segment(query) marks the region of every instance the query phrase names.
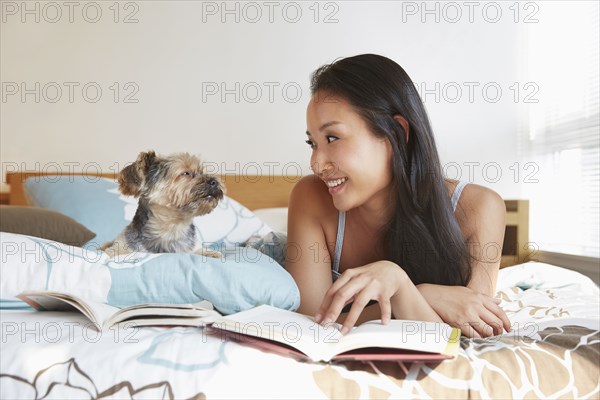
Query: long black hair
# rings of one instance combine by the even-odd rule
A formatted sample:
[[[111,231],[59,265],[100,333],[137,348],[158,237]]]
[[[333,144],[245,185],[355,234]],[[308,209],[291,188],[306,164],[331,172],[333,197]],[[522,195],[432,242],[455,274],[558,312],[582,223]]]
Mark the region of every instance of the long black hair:
[[[376,136],[388,138],[392,148],[392,202],[394,211],[385,232],[387,257],[405,270],[414,284],[427,283],[450,285],[465,285],[470,281],[471,272],[469,251],[455,217],[446,186],[431,126],[423,103],[411,79],[401,66],[386,57],[372,54],[364,54],[339,60],[319,68],[313,73],[311,81],[311,92],[313,96],[323,94],[339,96],[350,103]],[[408,142],[403,126],[393,117],[397,115],[404,117],[409,123]]]

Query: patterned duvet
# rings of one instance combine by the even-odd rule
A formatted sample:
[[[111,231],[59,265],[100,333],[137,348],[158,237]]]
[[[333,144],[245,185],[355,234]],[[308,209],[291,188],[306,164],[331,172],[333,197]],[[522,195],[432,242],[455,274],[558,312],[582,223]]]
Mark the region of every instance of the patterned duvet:
[[[0,348],[0,399],[78,398],[136,398],[167,399],[178,398],[491,398],[600,398],[600,369],[599,296],[598,287],[580,274],[546,264],[530,263],[501,270],[498,291],[513,326],[512,333],[486,339],[462,339],[459,355],[456,359],[439,363],[349,362],[338,364],[315,364],[302,362],[261,351],[209,335],[206,330],[187,328],[154,328],[113,330],[99,334],[79,314],[20,310],[0,310],[2,333]]]

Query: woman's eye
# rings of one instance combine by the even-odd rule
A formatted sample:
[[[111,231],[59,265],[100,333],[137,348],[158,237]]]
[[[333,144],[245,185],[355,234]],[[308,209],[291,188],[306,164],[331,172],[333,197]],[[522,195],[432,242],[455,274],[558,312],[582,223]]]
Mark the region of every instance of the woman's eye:
[[[181,175],[184,176],[191,176],[191,173],[188,171],[183,172]]]
[[[327,135],[326,138],[328,142],[329,143],[330,143],[338,139],[337,137],[331,135]]]
[[[314,144],[313,141],[309,140],[306,140],[305,143],[307,143],[311,149],[314,148]]]

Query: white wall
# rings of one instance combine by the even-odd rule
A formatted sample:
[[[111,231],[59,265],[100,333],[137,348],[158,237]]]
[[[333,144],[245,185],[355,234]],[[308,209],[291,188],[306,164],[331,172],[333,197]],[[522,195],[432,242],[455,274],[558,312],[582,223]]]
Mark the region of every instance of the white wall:
[[[1,36],[1,150],[2,174],[17,168],[22,170],[67,168],[94,170],[96,165],[108,173],[135,159],[137,152],[151,148],[163,153],[186,151],[200,154],[205,160],[219,165],[221,172],[255,173],[257,164],[265,174],[273,164],[275,173],[295,174],[297,165],[308,175],[309,148],[305,145],[305,108],[309,98],[309,75],[315,68],[336,58],[368,52],[383,54],[402,64],[414,81],[432,91],[439,82],[438,101],[433,92],[424,96],[443,161],[448,165],[448,175],[455,178],[459,164],[463,178],[484,184],[508,198],[521,196],[510,166],[518,161],[517,144],[520,105],[524,91],[515,103],[513,83],[523,86],[519,78],[519,34],[525,16],[535,10],[520,9],[518,18],[510,7],[513,2],[478,3],[471,9],[464,3],[427,2],[427,8],[435,12],[424,15],[424,3],[347,1],[329,2],[247,2],[151,1],[119,3],[119,22],[115,23],[114,2],[75,2],[70,23],[69,8],[62,2],[52,3],[3,1]],[[229,88],[247,85],[246,97],[241,90],[239,103],[230,93],[222,103],[219,95],[203,97],[203,86],[223,83]],[[90,83],[101,88],[103,96],[94,104],[95,90],[90,86],[87,101],[82,94],[83,85]],[[38,104],[33,93],[21,98],[21,83],[35,92],[35,82],[40,82]],[[295,97],[295,86],[302,89],[297,101],[284,97],[281,88],[289,84],[288,96]],[[123,97],[135,87],[140,89],[133,97],[138,103],[125,103]],[[252,85],[262,87],[262,97],[255,103],[248,101],[256,95]],[[271,103],[266,82],[277,84]],[[493,163],[500,165],[502,177],[494,184],[496,170]],[[466,163],[480,163],[471,177]],[[136,23],[123,23],[123,17],[132,13]],[[62,88],[62,96],[53,104],[57,85]],[[103,12],[97,23],[87,22],[95,18],[97,7]],[[116,81],[121,96],[116,103],[113,98]],[[503,91],[497,102],[492,102],[497,86]],[[454,103],[457,85],[462,89],[462,96]],[[466,82],[475,85],[472,100]],[[71,103],[68,85],[76,85]],[[299,8],[302,14],[296,23],[291,22]],[[481,168],[489,163],[486,180]],[[327,15],[338,22],[323,23]],[[40,12],[24,13],[23,6]],[[239,11],[223,15],[224,8]],[[497,19],[497,7],[503,14]],[[315,9],[320,11],[315,23]],[[488,83],[488,93],[481,90]]]

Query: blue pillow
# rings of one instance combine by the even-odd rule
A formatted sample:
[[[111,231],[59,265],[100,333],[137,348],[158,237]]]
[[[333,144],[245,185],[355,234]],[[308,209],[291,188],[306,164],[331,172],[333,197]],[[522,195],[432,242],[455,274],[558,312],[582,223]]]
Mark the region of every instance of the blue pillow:
[[[284,309],[295,310],[299,306],[300,298],[299,291],[291,275],[274,260],[256,249],[238,247],[226,250],[222,259],[206,257],[190,254],[162,254],[134,268],[112,268],[109,262],[112,285],[108,293],[108,303],[118,307],[147,303],[193,303],[203,300],[209,300],[220,313],[229,314],[243,311],[262,304],[270,304]]]
[[[185,253],[172,253],[158,254],[136,253],[123,255],[116,261],[105,254],[29,236],[0,232],[0,243],[4,252],[0,262],[0,306],[4,306],[3,299],[14,308],[15,295],[27,290],[46,290],[69,293],[93,301],[107,303],[118,307],[147,303],[194,303],[208,299],[223,315],[246,310],[260,304],[266,304],[290,310],[296,310],[300,302],[299,291],[291,275],[274,260],[256,249],[239,247],[225,250],[224,257],[220,259]]]
[[[24,181],[25,193],[31,205],[49,209],[65,214],[94,232],[98,236],[84,246],[95,247],[115,239],[120,232],[131,222],[137,208],[137,199],[131,196],[124,196],[119,192],[116,180],[88,176],[51,176],[31,177]],[[272,230],[248,209],[233,199],[226,196],[210,214],[194,218],[194,224],[197,229],[199,238],[205,243],[215,247],[243,245],[253,235],[264,236]]]

